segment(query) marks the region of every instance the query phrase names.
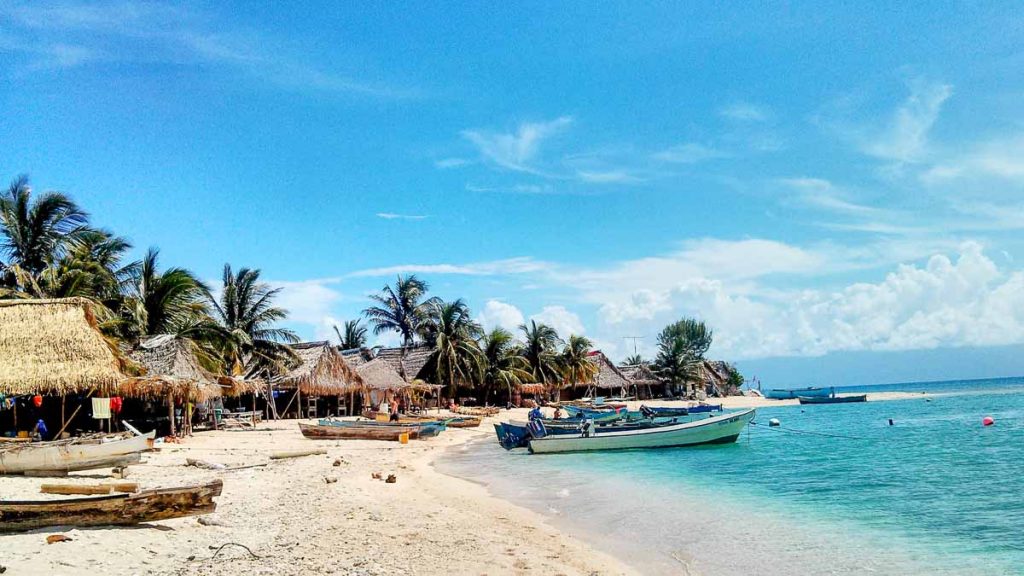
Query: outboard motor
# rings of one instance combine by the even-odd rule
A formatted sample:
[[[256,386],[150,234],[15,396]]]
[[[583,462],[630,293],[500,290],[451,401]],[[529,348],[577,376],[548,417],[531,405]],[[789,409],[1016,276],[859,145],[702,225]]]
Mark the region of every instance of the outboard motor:
[[[546,428],[543,423],[540,419],[531,419],[528,424],[527,428],[533,438],[543,438],[547,435]]]

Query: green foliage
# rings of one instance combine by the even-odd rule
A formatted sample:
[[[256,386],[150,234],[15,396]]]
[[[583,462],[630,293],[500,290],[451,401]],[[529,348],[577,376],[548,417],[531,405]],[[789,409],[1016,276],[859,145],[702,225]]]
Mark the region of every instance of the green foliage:
[[[432,343],[434,349],[424,369],[433,374],[435,383],[447,386],[451,395],[459,385],[473,385],[481,381],[485,370],[484,357],[476,340],[482,335],[482,328],[471,319],[470,310],[463,300],[459,299],[452,302],[433,300],[428,302],[419,328],[428,335],[427,341]]]
[[[647,361],[643,359],[641,355],[636,354],[626,357],[621,363],[620,361],[620,366],[635,366],[646,365]]]
[[[599,367],[588,358],[592,347],[591,341],[585,337],[571,334],[562,351],[557,358],[558,369],[561,376],[563,387],[570,387],[591,382],[596,376],[599,371]]]
[[[658,353],[654,363],[655,372],[662,378],[672,384],[686,384],[688,389],[690,384],[698,378],[699,368],[705,354],[712,342],[712,331],[706,327],[704,323],[690,318],[685,318],[664,328],[658,337]]]
[[[375,335],[393,331],[401,335],[404,347],[413,344],[417,335],[423,335],[424,330],[422,326],[431,301],[425,302],[421,301],[430,287],[414,275],[405,277],[398,275],[394,288],[386,284],[379,294],[371,295],[371,299],[379,304],[368,308],[363,313],[371,323]]]
[[[360,325],[360,320],[357,319],[344,322],[344,333],[335,325],[333,327],[339,339],[341,350],[351,350],[365,347],[367,340],[367,328]]]
[[[525,341],[523,353],[535,382],[550,385],[557,383],[561,378],[557,355],[557,347],[561,342],[555,329],[543,323],[539,324],[534,320],[529,324],[520,325],[519,329],[523,334]]]
[[[482,383],[486,393],[501,387],[506,388],[510,397],[514,387],[532,381],[532,376],[529,363],[522,354],[522,345],[516,341],[511,333],[503,328],[497,327],[482,337],[479,345],[482,351],[484,359],[484,371]]]

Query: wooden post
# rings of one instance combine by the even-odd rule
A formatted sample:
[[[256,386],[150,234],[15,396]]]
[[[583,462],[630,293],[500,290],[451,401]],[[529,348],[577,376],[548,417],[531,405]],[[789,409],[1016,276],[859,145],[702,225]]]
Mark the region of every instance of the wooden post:
[[[256,399],[256,395],[254,392],[252,395],[252,422],[254,429],[256,426],[256,408],[257,404]]]
[[[168,393],[169,415],[169,436],[175,436],[174,405],[174,400],[173,393]]]
[[[61,430],[63,430],[66,426],[65,412],[66,406],[66,399],[65,395],[61,395],[61,417],[62,423]],[[54,437],[53,439],[59,439]]]
[[[292,396],[286,406],[282,412],[282,415],[287,416],[287,414],[292,404],[296,399],[298,392],[299,392],[297,388],[296,391]]]
[[[296,391],[297,405],[297,409],[298,419],[303,419],[302,403],[301,390],[297,385]]]

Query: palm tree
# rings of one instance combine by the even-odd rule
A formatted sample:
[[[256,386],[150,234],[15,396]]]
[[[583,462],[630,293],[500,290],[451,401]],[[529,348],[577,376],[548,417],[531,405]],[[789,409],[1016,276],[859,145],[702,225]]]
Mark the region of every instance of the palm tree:
[[[339,339],[340,347],[343,350],[359,349],[365,346],[367,341],[367,329],[360,325],[359,319],[346,321],[344,324],[344,335],[335,324],[333,327]]]
[[[562,380],[563,387],[571,387],[592,382],[599,372],[598,366],[590,360],[589,356],[592,346],[591,341],[585,337],[571,334],[558,358],[558,364]]]
[[[125,306],[130,325],[129,333],[136,338],[149,335],[193,333],[204,324],[208,326],[209,305],[204,297],[210,290],[188,270],[175,267],[161,272],[158,265],[159,249],[150,248],[139,265],[130,289],[130,295]]]
[[[525,344],[523,348],[523,355],[529,365],[529,369],[535,381],[546,386],[556,383],[560,378],[559,373],[556,348],[560,342],[558,335],[554,328],[542,323],[538,324],[534,319],[529,325],[523,324],[518,327],[524,336]]]
[[[407,347],[413,344],[425,317],[428,303],[420,301],[428,290],[428,284],[413,275],[405,277],[398,275],[395,286],[385,285],[380,294],[371,295],[371,299],[380,304],[366,309],[363,313],[373,325],[373,331],[375,335],[391,331],[399,333],[402,337],[403,345]]]
[[[243,268],[234,273],[229,263],[223,269],[223,288],[218,296],[207,290],[205,295],[213,311],[214,318],[224,331],[225,337],[219,344],[222,355],[233,372],[251,375],[270,376],[284,372],[297,358],[287,344],[297,342],[298,338],[292,331],[275,325],[287,317],[287,310],[273,306],[273,301],[280,292],[280,288],[274,289],[259,280],[260,270]]]
[[[59,260],[87,228],[88,216],[68,196],[55,192],[46,192],[34,199],[27,177],[23,175],[14,180],[6,191],[0,195],[0,284],[11,290],[38,296],[42,291],[38,285],[39,277],[45,269]]]
[[[646,365],[647,361],[643,359],[641,355],[636,354],[626,357],[621,363],[620,361],[620,366],[639,366]]]
[[[712,343],[712,331],[702,322],[693,319],[685,318],[664,328],[658,337],[658,354],[654,363],[655,372],[672,385],[685,384],[687,396],[692,393],[691,383],[699,377],[699,369],[704,355]]]
[[[485,388],[485,404],[491,390],[501,386],[506,386],[510,399],[514,387],[529,382],[532,378],[529,364],[526,359],[521,353],[521,344],[516,341],[511,333],[503,328],[497,327],[484,335],[479,343],[483,356],[485,367],[482,382]]]
[[[430,301],[421,325],[430,334],[434,349],[424,368],[427,372],[435,374],[435,383],[448,385],[449,393],[453,395],[459,385],[471,385],[483,379],[484,360],[477,342],[482,333],[481,326],[472,320],[470,310],[463,300],[459,299],[452,302]]]

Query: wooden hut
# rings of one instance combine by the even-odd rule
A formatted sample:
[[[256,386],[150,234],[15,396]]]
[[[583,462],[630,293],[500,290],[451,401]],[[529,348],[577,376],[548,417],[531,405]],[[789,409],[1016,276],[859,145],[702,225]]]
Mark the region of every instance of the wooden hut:
[[[299,360],[298,365],[287,373],[271,380],[274,387],[280,390],[295,390],[283,413],[287,413],[291,405],[295,401],[299,418],[319,415],[318,401],[319,397],[329,397],[334,399],[335,405],[346,395],[361,390],[363,386],[362,380],[358,373],[349,366],[340,352],[327,341],[318,341],[290,345]],[[301,405],[303,393],[307,399],[306,406]]]
[[[185,433],[191,433],[192,414],[189,405],[194,402],[205,402],[223,394],[215,376],[202,368],[197,358],[191,341],[171,335],[159,335],[144,339],[128,354],[129,358],[144,369],[145,374],[130,379],[120,387],[119,392],[126,397],[166,400],[169,411],[169,433],[174,436],[176,427],[175,407],[176,403],[184,406],[181,421],[181,430]]]
[[[649,364],[643,364],[619,366],[618,369],[628,381],[631,393],[639,397],[653,398],[656,390],[661,392],[664,384],[654,373]]]
[[[87,299],[72,298],[53,300],[0,300],[0,394],[9,397],[36,395],[60,396],[61,427],[57,434],[63,431],[69,421],[64,418],[64,396],[71,394],[91,395],[94,391],[107,396],[123,382],[125,363],[116,348],[108,343],[100,331],[92,305]],[[16,405],[7,428],[18,429]],[[35,422],[22,421],[21,428],[30,428]]]
[[[626,396],[630,389],[630,382],[613,362],[599,350],[588,353],[588,359],[598,367],[598,372],[592,381],[586,384],[587,388],[587,395],[596,395]]]

